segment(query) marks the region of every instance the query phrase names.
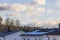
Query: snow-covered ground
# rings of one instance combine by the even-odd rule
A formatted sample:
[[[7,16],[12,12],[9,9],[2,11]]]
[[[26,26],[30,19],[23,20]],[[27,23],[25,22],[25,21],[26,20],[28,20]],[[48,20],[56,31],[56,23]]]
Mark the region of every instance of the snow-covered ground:
[[[22,40],[21,36],[18,36],[23,33],[25,32],[20,31],[18,32],[14,33],[4,37],[6,38],[4,39],[9,40]]]

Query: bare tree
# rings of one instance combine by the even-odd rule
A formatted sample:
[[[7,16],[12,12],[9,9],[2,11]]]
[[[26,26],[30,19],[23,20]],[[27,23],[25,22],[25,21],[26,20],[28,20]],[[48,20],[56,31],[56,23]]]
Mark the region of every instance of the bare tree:
[[[9,25],[10,23],[10,18],[6,18],[6,22],[5,20],[6,25]]]
[[[14,21],[15,20],[11,19],[10,24],[12,26],[14,26]]]
[[[15,25],[18,26],[20,25],[19,19],[18,21],[17,19]]]
[[[0,17],[0,26],[1,24],[3,19]]]

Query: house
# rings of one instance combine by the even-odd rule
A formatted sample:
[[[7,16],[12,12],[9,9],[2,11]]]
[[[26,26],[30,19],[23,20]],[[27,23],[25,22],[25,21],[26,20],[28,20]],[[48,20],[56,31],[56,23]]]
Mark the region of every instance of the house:
[[[1,33],[0,34],[0,40],[21,40],[21,37],[18,35],[25,33],[22,31],[11,31],[13,32]]]

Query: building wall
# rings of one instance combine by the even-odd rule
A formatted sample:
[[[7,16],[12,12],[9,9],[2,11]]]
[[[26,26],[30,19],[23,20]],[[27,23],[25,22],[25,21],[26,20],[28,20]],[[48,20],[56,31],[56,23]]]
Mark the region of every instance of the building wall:
[[[60,40],[60,35],[48,35],[49,39],[50,40]]]
[[[22,40],[48,40],[47,36],[22,36]]]

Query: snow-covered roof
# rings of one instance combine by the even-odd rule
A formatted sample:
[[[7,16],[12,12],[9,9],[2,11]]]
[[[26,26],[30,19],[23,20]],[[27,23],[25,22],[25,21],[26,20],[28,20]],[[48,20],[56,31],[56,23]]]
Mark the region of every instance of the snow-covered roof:
[[[37,32],[40,30],[36,30],[32,32],[28,32],[20,35],[21,36],[38,36],[46,34],[48,32]]]
[[[26,33],[24,34],[44,34],[48,32],[38,32],[38,30],[35,31]]]

